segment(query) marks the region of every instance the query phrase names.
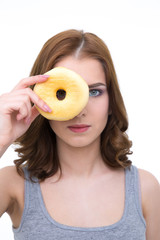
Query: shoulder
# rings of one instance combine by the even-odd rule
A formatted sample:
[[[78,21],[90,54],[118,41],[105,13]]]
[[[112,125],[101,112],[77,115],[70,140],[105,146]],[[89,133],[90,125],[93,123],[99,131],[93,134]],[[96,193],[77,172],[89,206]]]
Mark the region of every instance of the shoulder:
[[[156,199],[160,201],[160,185],[158,181],[155,176],[151,173],[147,171],[142,169],[138,169],[139,173],[141,189],[142,197],[142,203],[144,203],[144,207],[147,206],[148,206],[149,202],[153,203],[154,199],[156,203]],[[152,202],[151,200],[152,198]]]
[[[19,175],[16,170],[16,167],[14,166],[10,166],[0,169],[0,212],[0,216],[2,216],[6,211],[10,216],[13,211],[15,205],[16,206],[18,202],[19,203],[23,204],[24,188],[24,178]]]
[[[147,171],[142,169],[138,169],[139,173],[141,190],[142,208],[144,217],[146,221],[147,231],[147,239],[159,239],[160,235],[159,223],[160,221],[160,206],[159,208],[160,200],[160,185],[158,181],[155,176],[151,173]]]
[[[156,194],[159,195],[160,193],[160,185],[157,179],[152,173],[142,169],[138,169],[140,179],[141,189],[143,194],[146,195],[154,194],[155,196]]]
[[[145,188],[146,186],[148,190],[149,188],[154,186],[155,187],[159,187],[160,185],[156,177],[150,172],[143,169],[138,169],[139,174],[141,183],[141,185],[142,183]]]
[[[1,168],[0,171],[0,176],[2,176],[2,175],[7,178],[17,177],[16,178],[16,179],[20,177],[20,178],[22,177],[18,174],[15,166],[6,166],[8,167]]]
[[[0,170],[0,183],[4,186],[2,187],[6,187],[8,192],[9,192],[10,195],[14,197],[14,195],[15,195],[18,188],[23,188],[24,184],[24,178],[18,174],[15,166],[9,166],[5,167],[1,169]]]

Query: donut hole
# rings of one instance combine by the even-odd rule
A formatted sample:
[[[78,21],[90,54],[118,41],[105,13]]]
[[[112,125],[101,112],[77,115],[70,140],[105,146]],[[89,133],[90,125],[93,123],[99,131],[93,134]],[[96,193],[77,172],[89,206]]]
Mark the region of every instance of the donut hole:
[[[58,100],[63,100],[66,96],[66,91],[62,89],[58,89],[56,93],[56,96]]]

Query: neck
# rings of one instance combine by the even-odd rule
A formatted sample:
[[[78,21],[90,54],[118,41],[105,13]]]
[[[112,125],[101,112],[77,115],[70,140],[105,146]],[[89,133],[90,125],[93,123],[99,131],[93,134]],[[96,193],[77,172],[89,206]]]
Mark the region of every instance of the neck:
[[[90,145],[83,147],[73,147],[69,145],[57,138],[57,148],[60,162],[62,170],[62,174],[65,178],[65,176],[70,177],[78,177],[88,178],[92,176],[96,176],[98,174],[102,174],[106,168],[106,164],[103,162],[100,151],[100,139],[98,142],[96,141]]]

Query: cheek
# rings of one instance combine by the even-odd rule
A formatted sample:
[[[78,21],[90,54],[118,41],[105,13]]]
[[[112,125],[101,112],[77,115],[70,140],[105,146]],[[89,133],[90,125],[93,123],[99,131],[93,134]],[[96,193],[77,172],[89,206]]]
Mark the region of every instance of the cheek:
[[[53,121],[49,121],[50,126],[52,129],[53,131],[54,127],[54,122]]]
[[[61,129],[59,125],[61,125],[56,121],[49,121],[50,126],[55,133],[56,135],[58,130],[59,132],[59,129]]]
[[[108,96],[104,96],[106,97],[99,99],[95,100],[97,99],[92,100],[90,104],[90,108],[92,112],[93,116],[95,116],[95,118],[99,118],[100,121],[100,119],[104,120],[102,119],[106,119],[108,118],[109,108],[109,101]]]
[[[67,126],[66,122],[57,121],[51,120],[53,121],[49,121],[50,126],[55,134],[56,134],[56,136],[62,137],[66,135],[64,134],[67,128]]]

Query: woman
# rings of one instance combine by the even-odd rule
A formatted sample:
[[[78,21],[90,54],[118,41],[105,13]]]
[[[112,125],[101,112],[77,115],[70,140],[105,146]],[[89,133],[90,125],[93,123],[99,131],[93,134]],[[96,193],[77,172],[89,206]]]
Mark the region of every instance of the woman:
[[[110,54],[104,42],[95,35],[75,30],[69,30],[58,34],[46,42],[38,56],[31,71],[31,77],[21,80],[11,92],[0,96],[0,102],[1,106],[0,111],[1,122],[0,127],[0,136],[1,156],[11,143],[19,143],[17,150],[20,159],[15,160],[15,166],[7,167],[0,170],[0,214],[7,212],[12,220],[15,239],[37,239],[41,240],[64,239],[112,239],[160,240],[160,209],[159,205],[160,199],[160,189],[158,181],[148,172],[136,168],[128,158],[132,144],[126,133],[128,126],[127,114],[119,88],[114,68]],[[89,100],[86,106],[75,118],[63,122],[44,119],[38,112],[35,105],[48,113],[52,110],[31,90],[35,83],[47,81],[48,76],[42,74],[57,66],[67,67],[81,75],[89,85]]]

